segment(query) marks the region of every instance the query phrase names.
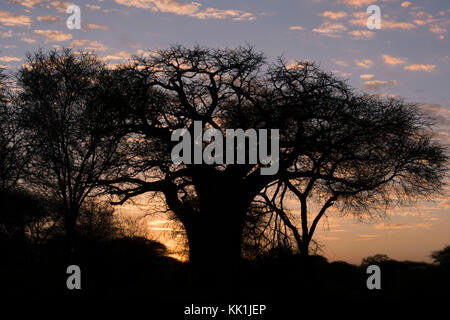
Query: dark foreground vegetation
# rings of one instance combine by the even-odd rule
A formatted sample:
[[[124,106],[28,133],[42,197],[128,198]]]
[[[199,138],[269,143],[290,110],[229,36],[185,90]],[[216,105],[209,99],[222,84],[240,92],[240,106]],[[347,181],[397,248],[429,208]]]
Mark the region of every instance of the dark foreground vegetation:
[[[82,271],[82,290],[68,291],[66,285],[66,273],[67,263],[63,258],[63,248],[60,241],[55,239],[38,246],[12,241],[2,241],[0,250],[3,258],[0,270],[3,294],[14,297],[72,296],[98,298],[128,298],[132,297],[170,301],[226,301],[235,299],[272,302],[296,300],[306,295],[308,299],[325,298],[344,298],[353,300],[384,299],[394,300],[413,298],[443,298],[449,296],[450,270],[442,265],[388,259],[377,262],[382,271],[382,289],[370,291],[366,286],[366,265],[356,266],[341,261],[329,263],[323,256],[311,256],[307,265],[299,255],[290,255],[253,261],[246,260],[242,261],[238,278],[235,279],[233,296],[222,295],[220,291],[209,291],[197,290],[191,279],[190,265],[166,256],[164,246],[157,242],[138,237],[95,241],[91,239],[79,239],[74,257]]]
[[[50,222],[52,209],[47,202],[24,193],[15,192],[8,194],[8,201],[2,201],[2,214],[0,222],[0,276],[3,294],[12,297],[144,298],[152,301],[183,302],[205,301],[209,302],[241,300],[269,303],[278,302],[285,304],[303,298],[314,300],[318,298],[363,300],[374,299],[393,300],[413,298],[443,298],[449,296],[450,280],[450,246],[432,254],[433,264],[421,262],[397,261],[381,254],[365,258],[359,266],[340,261],[331,262],[319,255],[312,255],[306,258],[287,249],[274,249],[242,260],[236,271],[230,290],[224,291],[212,284],[206,289],[195,284],[191,264],[169,257],[166,247],[160,243],[134,234],[114,218],[114,210],[104,205],[91,205],[83,208],[76,230],[77,237],[69,257],[66,252],[63,228],[58,220]],[[66,267],[75,262],[82,270],[82,289],[69,291],[66,286]],[[377,264],[382,270],[381,290],[367,290],[367,266]],[[4,213],[15,209],[13,219]],[[48,224],[39,230],[43,220]]]

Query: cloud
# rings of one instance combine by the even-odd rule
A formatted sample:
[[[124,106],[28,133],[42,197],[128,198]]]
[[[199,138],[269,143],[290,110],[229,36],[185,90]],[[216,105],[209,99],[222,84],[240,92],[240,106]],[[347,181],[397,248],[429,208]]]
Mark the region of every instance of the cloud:
[[[294,31],[300,31],[305,29],[301,26],[292,26],[288,29]]]
[[[364,79],[372,79],[374,76],[374,74],[363,74],[359,76],[361,77],[359,78]]]
[[[0,38],[11,38],[12,36],[12,31],[11,29],[5,32],[0,32]]]
[[[409,1],[405,1],[401,3],[402,8],[403,7],[407,7],[406,8],[410,6],[412,3]]]
[[[9,2],[19,4],[25,7],[30,8],[30,9],[34,7],[34,5],[39,4],[43,2],[43,0],[8,0]]]
[[[409,229],[414,227],[412,225],[402,224],[379,224],[375,226],[376,231],[377,230],[394,230]]]
[[[333,58],[329,60],[331,61],[337,65],[344,67],[348,67],[349,66],[347,62],[342,60],[338,60]]]
[[[375,35],[375,32],[367,30],[354,30],[347,33],[352,36],[350,37],[354,40],[368,40],[372,39]]]
[[[23,37],[25,38],[21,38],[20,40],[30,44],[33,43],[37,42],[36,41],[35,39],[29,38]]]
[[[88,4],[84,5],[89,9],[92,10],[100,10],[101,8],[101,7],[97,5],[93,5]]]
[[[347,13],[342,11],[340,12],[325,11],[319,15],[333,20],[344,18],[347,17]]]
[[[437,25],[432,25],[434,26],[430,26],[429,30],[430,32],[438,34],[442,34],[447,32],[447,29],[439,26]]]
[[[373,61],[368,59],[364,59],[360,60],[354,60],[354,63],[358,66],[362,68],[368,69],[369,68],[373,65]]]
[[[244,11],[228,9],[207,8],[201,11],[202,4],[195,2],[184,2],[176,0],[114,0],[119,4],[126,6],[148,9],[157,12],[164,12],[193,17],[199,19],[225,19],[230,18],[237,21],[246,20],[252,21],[256,18],[253,14]]]
[[[413,23],[407,22],[401,22],[391,21],[383,19],[381,22],[381,27],[387,29],[393,29],[410,30],[415,28],[416,27]]]
[[[385,54],[383,54],[382,57],[385,63],[391,65],[405,64],[407,61],[407,59],[405,58],[396,57]]]
[[[55,22],[60,20],[60,17],[55,15],[48,15],[46,16],[38,16],[37,19],[38,21],[49,22]]]
[[[322,23],[320,27],[312,29],[312,31],[329,37],[335,38],[340,37],[340,33],[347,30],[347,28],[342,24],[338,23],[334,23],[327,21],[323,23]]]
[[[381,236],[382,235],[368,234],[363,234],[358,236],[360,238],[357,240],[370,240]]]
[[[339,0],[339,3],[341,3],[345,4],[349,6],[358,7],[367,6],[371,4],[375,4],[373,0]],[[384,2],[390,1],[394,1],[392,0],[380,0]]]
[[[425,20],[424,20],[417,19],[413,20],[413,22],[420,26],[421,26],[425,25],[429,22]]]
[[[102,58],[104,60],[125,60],[131,58],[131,54],[127,52],[123,51],[119,51],[121,52],[118,52],[114,55],[109,55]]]
[[[376,231],[377,230],[393,230],[412,229],[416,229],[420,228],[429,229],[433,224],[429,222],[425,222],[423,223],[403,224],[379,224],[375,226]],[[425,219],[423,220],[432,221],[436,221],[439,220],[439,218],[436,220],[436,216],[431,218]]]
[[[0,61],[3,62],[11,62],[20,61],[21,59],[16,57],[6,56],[2,56],[1,58],[0,56]]]
[[[41,30],[37,29],[39,30],[34,30],[33,33],[44,36],[50,40],[53,41],[59,42],[68,40],[72,39],[72,35],[60,31],[54,30]]]
[[[13,13],[6,11],[0,11],[0,23],[1,23],[6,26],[30,26],[31,22],[32,21],[30,17],[22,15],[17,15]]]
[[[49,4],[54,7],[57,11],[62,13],[66,13],[67,8],[75,3],[60,1],[54,1]]]
[[[352,74],[353,73],[349,73],[338,70],[332,70],[332,72],[342,77],[346,78],[351,76]]]
[[[242,21],[246,20],[251,21],[255,19],[256,17],[252,14],[247,12],[243,12],[238,10],[224,10],[212,8],[208,8],[203,11],[201,11],[190,16],[200,19],[221,19],[232,18],[232,20],[238,21]]]
[[[105,51],[109,48],[107,46],[97,41],[85,40],[74,40],[71,44],[72,47],[84,47],[82,48],[88,50],[93,51]]]
[[[365,82],[364,83],[364,87],[371,90],[378,90],[384,88],[389,88],[393,86],[397,85],[398,81],[396,80],[383,81],[379,80],[370,80]]]
[[[436,65],[432,64],[411,64],[413,65],[405,66],[404,68],[405,70],[414,71],[419,71],[432,72],[436,69]]]
[[[87,30],[109,30],[109,27],[107,26],[98,25],[94,24],[86,24],[86,26],[85,26]]]

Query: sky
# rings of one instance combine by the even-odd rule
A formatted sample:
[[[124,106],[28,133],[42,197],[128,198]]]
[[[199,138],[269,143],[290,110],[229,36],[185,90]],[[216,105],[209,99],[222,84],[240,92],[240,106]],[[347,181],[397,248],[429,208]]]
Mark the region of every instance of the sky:
[[[269,60],[281,56],[288,60],[307,59],[315,61],[324,69],[336,73],[356,89],[383,96],[399,96],[410,102],[417,103],[432,114],[436,121],[435,138],[450,148],[450,46],[449,42],[450,16],[450,1],[446,0],[295,0],[229,0],[225,1],[211,0],[95,0],[70,2],[37,0],[0,0],[0,66],[10,71],[23,64],[26,52],[32,52],[40,48],[45,49],[71,47],[93,51],[111,65],[127,61],[131,56],[175,44],[191,46],[196,43],[207,47],[231,47],[248,44],[265,53]],[[332,212],[318,231],[317,240],[324,246],[323,254],[330,260],[342,260],[359,264],[363,257],[383,252],[394,259],[428,261],[430,253],[450,243],[450,188],[447,187],[434,201],[394,210],[388,214],[388,219],[359,222],[351,217],[341,217]],[[369,15],[366,11],[370,5],[378,5],[381,13],[381,29],[369,29],[367,25]],[[80,8],[80,29],[69,29],[65,22],[72,14],[65,11],[72,3]],[[160,217],[148,226],[157,233],[168,231],[167,221]],[[168,236],[161,238],[172,246]],[[129,205],[127,211],[134,211],[133,206]]]

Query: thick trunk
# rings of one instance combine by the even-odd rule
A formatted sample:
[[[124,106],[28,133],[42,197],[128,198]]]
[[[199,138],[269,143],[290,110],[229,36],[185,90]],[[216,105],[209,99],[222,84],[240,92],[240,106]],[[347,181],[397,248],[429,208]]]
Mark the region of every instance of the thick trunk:
[[[220,194],[220,200],[217,196],[209,199],[203,203],[201,212],[191,223],[187,228],[190,253],[190,260],[193,270],[193,286],[204,293],[213,294],[222,294],[226,295],[232,292],[238,276],[238,270],[241,258],[241,246],[243,223],[247,207],[241,202]]]

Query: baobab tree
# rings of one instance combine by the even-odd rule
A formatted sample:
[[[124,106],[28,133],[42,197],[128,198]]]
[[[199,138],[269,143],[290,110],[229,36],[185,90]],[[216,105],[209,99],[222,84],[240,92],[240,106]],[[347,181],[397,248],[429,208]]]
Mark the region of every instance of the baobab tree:
[[[400,100],[387,100],[359,93],[334,75],[323,71],[310,61],[301,61],[289,66],[281,59],[269,64],[263,55],[250,47],[240,47],[233,49],[208,49],[197,46],[193,48],[175,46],[155,52],[149,57],[136,57],[134,61],[116,71],[116,91],[122,92],[120,107],[116,111],[121,121],[120,128],[128,132],[126,149],[122,150],[123,155],[128,153],[126,174],[101,181],[120,197],[119,204],[147,192],[163,194],[168,208],[185,227],[190,251],[190,260],[205,280],[220,274],[223,282],[229,281],[226,276],[240,263],[242,233],[251,204],[264,188],[274,183],[286,186],[303,200],[313,193],[325,201],[325,209],[339,201],[343,207],[377,208],[386,201],[385,195],[396,195],[399,200],[412,196],[429,196],[441,188],[447,159],[442,148],[430,140],[427,124],[417,112],[417,108]],[[174,164],[171,159],[171,151],[176,143],[171,138],[174,131],[183,127],[192,133],[195,121],[202,121],[205,128],[216,128],[226,135],[226,129],[275,128],[279,130],[279,171],[273,175],[260,175],[261,164],[217,164]],[[303,253],[317,224],[313,222],[314,227],[301,237]],[[245,147],[247,154],[252,145]]]

